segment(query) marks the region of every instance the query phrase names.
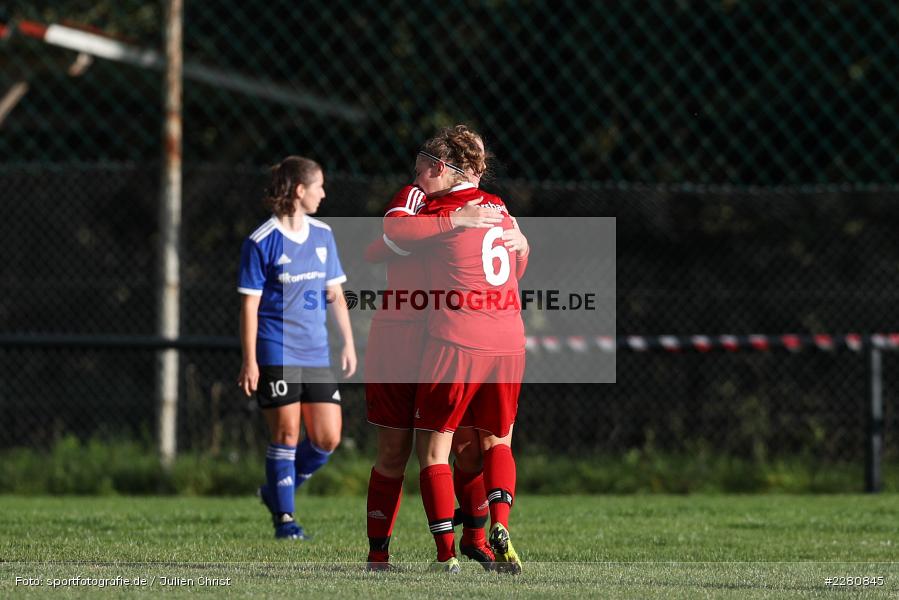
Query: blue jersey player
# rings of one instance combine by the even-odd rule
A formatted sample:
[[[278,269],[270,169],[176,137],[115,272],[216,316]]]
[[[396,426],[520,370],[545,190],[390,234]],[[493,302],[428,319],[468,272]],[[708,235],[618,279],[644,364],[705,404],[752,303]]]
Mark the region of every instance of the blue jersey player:
[[[272,168],[272,178],[264,203],[274,214],[245,240],[242,246],[238,290],[242,296],[240,327],[243,362],[237,383],[249,397],[254,391],[272,436],[266,454],[266,481],[258,493],[272,515],[276,539],[306,539],[306,535],[294,517],[295,488],[325,464],[340,440],[342,421],[339,390],[331,368],[325,313],[330,310],[343,339],[339,362],[345,378],[354,374],[357,362],[347,306],[340,285],[346,281],[330,226],[307,215],[314,214],[325,195],[323,171],[315,161],[291,155]],[[301,417],[308,436],[299,444]]]

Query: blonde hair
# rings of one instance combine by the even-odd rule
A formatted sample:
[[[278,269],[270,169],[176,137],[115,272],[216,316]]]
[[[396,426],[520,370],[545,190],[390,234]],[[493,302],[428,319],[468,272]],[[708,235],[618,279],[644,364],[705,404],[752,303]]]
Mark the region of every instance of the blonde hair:
[[[482,149],[483,143],[482,137],[467,126],[462,124],[452,127],[444,128],[438,131],[436,135],[423,144],[420,151],[433,156],[463,171],[470,171],[479,175],[487,169],[487,152]],[[456,172],[454,177],[458,182],[466,179],[465,174]]]
[[[270,168],[271,178],[263,199],[264,206],[273,212],[277,217],[290,216],[294,214],[296,189],[298,185],[310,185],[317,172],[322,172],[322,167],[315,161],[301,156],[289,156]]]

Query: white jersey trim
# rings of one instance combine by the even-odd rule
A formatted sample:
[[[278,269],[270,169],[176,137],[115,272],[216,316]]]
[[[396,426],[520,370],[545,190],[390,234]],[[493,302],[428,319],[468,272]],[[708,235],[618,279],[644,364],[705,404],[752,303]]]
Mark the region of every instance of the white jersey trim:
[[[329,286],[343,283],[347,281],[347,277],[346,275],[342,275],[333,279],[327,280],[325,283],[326,286]]]
[[[263,294],[263,290],[257,289],[239,287],[237,289],[240,294],[248,295],[253,296],[260,296]]]
[[[276,222],[273,218],[267,221],[250,234],[249,238],[258,244],[273,231],[275,230]]]
[[[309,225],[310,219],[304,216],[303,225],[300,230],[295,232],[288,230],[274,217],[272,217],[275,228],[286,238],[298,244],[303,244],[309,237],[310,226]]]
[[[332,228],[326,223],[318,219],[313,218],[307,216],[306,219],[311,225],[326,229],[326,230],[331,231]]]
[[[477,186],[469,182],[461,182],[457,184],[450,188],[450,192],[455,192],[467,189],[476,189]]]
[[[385,213],[385,217],[390,214],[394,212],[401,212],[410,215],[415,215],[416,212],[405,207],[396,207],[389,210]]]
[[[383,240],[388,247],[395,253],[401,256],[410,256],[411,252],[402,249],[395,243],[385,234],[383,236]]]
[[[424,192],[418,188],[412,188],[409,193],[405,205],[406,209],[414,212],[415,208],[418,204],[423,203]]]

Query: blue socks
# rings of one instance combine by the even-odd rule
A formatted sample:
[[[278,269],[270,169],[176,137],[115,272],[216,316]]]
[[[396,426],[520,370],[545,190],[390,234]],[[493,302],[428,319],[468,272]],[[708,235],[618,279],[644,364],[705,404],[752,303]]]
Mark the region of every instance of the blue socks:
[[[263,492],[263,496],[267,506],[276,517],[284,513],[294,514],[295,508],[295,489],[301,485],[315,472],[327,463],[331,453],[318,448],[305,438],[298,447],[271,443],[267,448],[265,461],[266,481]]]
[[[296,487],[301,485],[316,471],[326,464],[332,452],[328,452],[321,449],[312,444],[307,436],[300,444],[297,448],[296,455],[295,473]]]
[[[294,497],[295,481],[296,477],[295,468],[295,463],[297,447],[271,443],[268,447],[266,454],[266,481],[271,501],[270,509],[276,516],[285,513],[293,513],[295,508]]]

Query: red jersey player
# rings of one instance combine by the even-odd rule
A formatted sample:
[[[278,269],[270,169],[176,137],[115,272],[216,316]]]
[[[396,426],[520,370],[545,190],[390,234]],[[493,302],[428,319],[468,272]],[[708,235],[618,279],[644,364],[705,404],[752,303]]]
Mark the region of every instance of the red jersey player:
[[[455,211],[471,203],[494,208],[504,214],[502,224],[486,230],[465,230],[439,236],[429,249],[427,268],[431,281],[432,308],[428,322],[429,337],[424,354],[415,403],[416,446],[421,466],[422,498],[438,551],[437,568],[452,570],[455,557],[452,527],[452,475],[447,464],[454,430],[461,425],[479,429],[480,447],[484,449],[484,473],[493,524],[490,538],[500,570],[519,574],[522,565],[510,542],[507,526],[515,484],[515,467],[510,444],[524,364],[524,334],[518,301],[517,277],[526,264],[527,247],[510,242],[516,231],[501,199],[478,190],[457,175],[477,153],[477,145],[471,137],[442,134],[427,142],[421,154],[432,160],[430,171],[447,193],[433,195],[423,211],[438,216],[432,228]],[[414,228],[405,224],[385,230],[397,240],[415,239]],[[511,255],[508,246],[523,250]]]
[[[371,326],[365,363],[367,420],[378,427],[378,455],[370,477],[367,506],[367,524],[370,547],[368,562],[369,569],[384,569],[388,567],[390,538],[401,498],[403,475],[411,451],[415,390],[426,332],[425,325],[426,311],[416,310],[408,303],[395,308],[388,306],[376,313]],[[394,293],[425,289],[427,279],[422,258],[398,246],[385,235],[381,243],[370,245],[365,258],[372,262],[383,260],[385,252],[393,256],[387,269],[388,290]],[[424,206],[426,190],[414,184],[400,189],[385,210],[385,230],[388,222],[415,216]],[[451,230],[455,227],[490,227],[501,219],[497,212],[469,207],[440,220],[439,229],[429,234]],[[466,462],[464,453],[458,465],[474,464],[469,469],[471,475],[457,467],[456,471],[472,498],[480,497],[476,504],[487,503],[479,467],[480,457],[476,444],[467,444],[472,460]],[[470,544],[461,548],[466,555],[488,566],[494,559],[486,542],[480,522],[480,539],[474,533]],[[426,189],[433,182],[425,180],[423,185]],[[460,499],[463,509],[467,504]]]

